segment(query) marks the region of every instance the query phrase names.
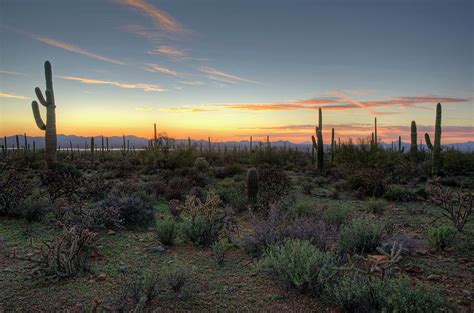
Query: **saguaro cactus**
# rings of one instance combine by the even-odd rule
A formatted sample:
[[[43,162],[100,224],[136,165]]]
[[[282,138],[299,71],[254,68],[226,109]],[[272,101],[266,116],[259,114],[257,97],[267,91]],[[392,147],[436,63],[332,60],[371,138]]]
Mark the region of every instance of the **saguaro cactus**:
[[[332,128],[331,139],[331,154],[330,161],[330,165],[331,167],[334,161],[335,153],[335,141],[334,136],[335,138],[335,132],[334,128]]]
[[[322,130],[322,124],[323,126],[322,119],[322,111],[320,107],[319,109],[319,116],[318,127],[316,128],[317,144],[317,166],[320,172],[323,173],[324,161],[324,148]]]
[[[375,123],[374,130],[374,145],[377,146],[378,141],[377,126],[377,119],[375,116],[374,125]]]
[[[417,151],[417,130],[416,123],[417,122],[413,121],[411,123],[411,141],[410,152],[412,153],[416,153]]]
[[[442,131],[441,126],[442,110],[441,105],[442,104],[438,103],[436,108],[435,129],[435,133],[434,144],[431,143],[430,137],[428,133],[425,133],[425,140],[428,147],[432,152],[432,176],[438,175],[441,164],[441,133]]]
[[[247,184],[248,202],[251,204],[256,204],[257,202],[258,193],[259,177],[258,172],[256,168],[249,168],[247,172]]]
[[[56,128],[55,103],[52,79],[52,73],[50,61],[46,61],[44,65],[45,70],[46,90],[45,89],[46,100],[39,87],[35,87],[35,92],[38,99],[41,104],[46,107],[46,125],[43,121],[41,117],[37,101],[32,101],[32,107],[33,113],[37,127],[45,132],[45,157],[48,164],[53,165],[57,159],[57,141]]]

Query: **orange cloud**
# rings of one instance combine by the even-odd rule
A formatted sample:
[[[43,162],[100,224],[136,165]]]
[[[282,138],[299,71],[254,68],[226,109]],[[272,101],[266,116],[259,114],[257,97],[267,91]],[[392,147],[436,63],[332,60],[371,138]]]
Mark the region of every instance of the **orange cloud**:
[[[0,97],[14,99],[22,100],[26,100],[30,99],[30,98],[23,96],[11,94],[10,93],[0,92]]]
[[[77,81],[87,84],[110,85],[126,89],[141,89],[145,91],[154,92],[161,92],[166,90],[157,85],[153,84],[144,84],[140,83],[138,84],[122,83],[113,81],[109,81],[87,78],[71,76],[58,76],[61,78],[66,80]]]
[[[185,73],[178,72],[162,66],[158,64],[146,64],[145,70],[151,72],[157,73],[157,72],[173,76],[178,77],[185,77],[190,76],[189,74]]]
[[[148,54],[162,54],[172,58],[178,59],[183,58],[187,55],[184,51],[177,48],[166,45],[160,45],[158,48],[148,52],[150,53]]]
[[[222,82],[235,84],[236,83],[256,83],[258,82],[254,81],[233,75],[217,69],[210,67],[200,67],[198,70],[203,73],[207,75],[207,77],[213,80]]]
[[[123,65],[124,65],[124,63],[104,56],[85,50],[77,46],[50,38],[38,36],[33,36],[35,39],[46,44],[72,52],[87,56],[88,57],[103,61],[109,62],[114,64]]]
[[[180,23],[166,12],[142,0],[119,0],[119,3],[133,7],[139,10],[144,14],[150,17],[155,25],[162,30],[171,33],[188,33],[189,31]]]
[[[211,112],[218,111],[214,109],[196,108],[161,108],[160,111],[165,112],[184,113],[198,113]]]

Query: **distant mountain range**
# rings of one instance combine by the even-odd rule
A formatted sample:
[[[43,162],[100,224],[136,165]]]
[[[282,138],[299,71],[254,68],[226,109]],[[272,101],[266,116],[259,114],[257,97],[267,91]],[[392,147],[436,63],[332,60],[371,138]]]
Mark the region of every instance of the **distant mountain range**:
[[[70,135],[58,135],[58,146],[61,148],[69,148],[71,144],[75,148],[83,148],[90,145],[90,137]],[[301,149],[307,149],[311,147],[311,142],[295,143],[280,140],[271,142],[272,147],[289,147]],[[124,137],[129,144],[131,148],[135,148],[140,149],[148,146],[149,139],[130,135]],[[462,143],[455,143],[444,145],[443,146],[466,152],[470,152],[474,151],[474,140]],[[212,142],[212,146],[217,146],[231,148],[240,146],[241,148],[249,146],[249,140],[243,141]],[[123,136],[112,136],[108,138],[110,148],[120,149],[123,145]],[[34,141],[37,148],[44,148],[44,137],[39,137],[27,136],[27,141],[31,148]],[[16,147],[16,135],[6,137],[7,145],[9,148]],[[207,149],[208,145],[207,140],[191,140],[191,143],[199,147],[202,143],[203,149]],[[102,136],[94,136],[95,145],[100,148]],[[175,143],[179,145],[188,144],[188,139],[176,139]],[[24,147],[24,135],[18,135],[20,147]],[[383,148],[388,149],[392,147],[391,143],[380,142],[380,144]],[[410,147],[409,143],[402,142],[402,147],[405,147],[405,151],[408,151]],[[259,141],[253,141],[254,148],[259,145]],[[394,142],[394,148],[398,150],[398,142]],[[3,137],[0,141],[0,145],[4,145]],[[104,146],[105,144],[105,136],[104,138]]]

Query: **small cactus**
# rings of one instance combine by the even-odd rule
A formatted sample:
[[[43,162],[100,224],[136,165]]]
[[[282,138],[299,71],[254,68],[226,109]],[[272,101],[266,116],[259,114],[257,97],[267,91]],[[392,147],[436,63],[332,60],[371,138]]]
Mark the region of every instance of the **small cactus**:
[[[414,154],[417,152],[417,130],[416,123],[417,122],[413,121],[411,123],[411,141],[410,152]]]
[[[248,202],[254,206],[257,202],[258,193],[259,177],[258,172],[256,168],[249,168],[247,172],[247,186]]]

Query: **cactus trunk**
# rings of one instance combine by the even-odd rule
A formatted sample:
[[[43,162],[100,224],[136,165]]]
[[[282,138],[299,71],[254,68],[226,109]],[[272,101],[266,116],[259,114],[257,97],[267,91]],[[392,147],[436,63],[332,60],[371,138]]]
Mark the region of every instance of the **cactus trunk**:
[[[259,179],[258,172],[255,168],[250,168],[247,172],[247,184],[248,202],[253,205],[257,204]]]
[[[411,123],[411,141],[410,152],[414,154],[417,152],[417,130],[416,123],[417,122],[413,121]]]

